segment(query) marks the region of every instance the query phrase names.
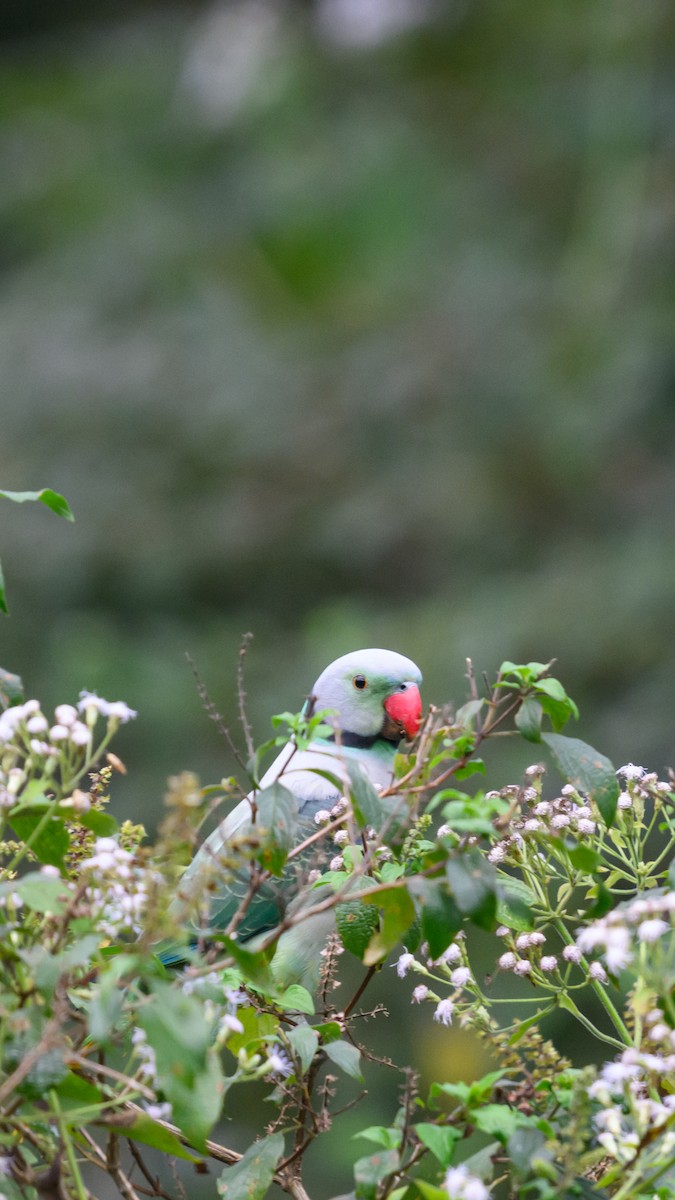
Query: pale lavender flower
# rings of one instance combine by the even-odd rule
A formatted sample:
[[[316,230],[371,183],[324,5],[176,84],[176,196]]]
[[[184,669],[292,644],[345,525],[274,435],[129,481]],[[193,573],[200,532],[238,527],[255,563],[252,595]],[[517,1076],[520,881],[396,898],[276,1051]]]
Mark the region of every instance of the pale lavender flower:
[[[622,792],[619,796],[617,805],[620,810],[627,810],[633,808],[633,800],[628,792]]]
[[[77,710],[73,705],[67,704],[61,704],[56,707],[55,712],[56,723],[60,725],[70,726],[77,720]]]
[[[546,955],[540,959],[540,966],[543,972],[551,972],[557,970],[557,960],[556,956]]]
[[[661,936],[670,929],[669,923],[660,918],[653,918],[644,921],[638,926],[637,933],[639,940],[643,942],[652,943],[660,939]]]
[[[331,820],[331,816],[329,811],[325,809],[321,809],[316,812],[314,818],[315,824],[320,825],[328,824]]]
[[[596,832],[596,822],[586,818],[582,818],[577,821],[577,829],[579,833],[590,836]]]
[[[426,985],[420,984],[413,989],[411,1002],[416,1003],[420,1003],[428,998],[430,990]]]
[[[641,780],[645,773],[645,768],[629,763],[617,769],[616,775],[621,775],[627,780]]]
[[[503,862],[506,857],[506,849],[503,843],[496,843],[488,852],[487,857],[489,862],[496,864]]]
[[[490,1194],[488,1189],[479,1177],[469,1174],[466,1166],[462,1164],[447,1171],[443,1184],[443,1188],[447,1193],[450,1200],[489,1200]]]
[[[498,967],[502,970],[514,970],[516,965],[517,960],[516,955],[512,952],[509,951],[503,954],[502,954],[498,961]]]
[[[572,945],[566,945],[562,952],[563,957],[566,961],[577,964],[581,961],[582,955],[582,951],[578,946]]]
[[[434,1013],[434,1020],[446,1026],[451,1025],[454,1005],[451,999],[445,998],[440,1001],[437,1006]]]
[[[530,974],[532,970],[532,965],[528,960],[522,959],[517,961],[513,969],[517,975],[525,976]]]
[[[511,931],[504,925],[499,925],[495,932],[497,936],[503,938],[509,936]]]
[[[416,961],[414,955],[406,951],[400,956],[395,965],[398,977],[403,978],[407,973]]]
[[[604,968],[600,962],[592,962],[589,967],[589,978],[596,980],[602,983],[606,983],[608,981],[608,977]]]
[[[26,723],[26,727],[29,733],[33,735],[40,734],[46,732],[49,726],[45,717],[41,713],[30,717]]]
[[[551,820],[551,828],[556,830],[568,827],[570,824],[570,817],[563,813],[557,813]]]
[[[462,987],[472,980],[472,975],[470,969],[465,966],[460,966],[453,970],[450,977],[451,983],[456,987]]]
[[[337,855],[330,860],[329,867],[330,871],[339,871],[343,870],[344,866],[344,860],[341,855]]]

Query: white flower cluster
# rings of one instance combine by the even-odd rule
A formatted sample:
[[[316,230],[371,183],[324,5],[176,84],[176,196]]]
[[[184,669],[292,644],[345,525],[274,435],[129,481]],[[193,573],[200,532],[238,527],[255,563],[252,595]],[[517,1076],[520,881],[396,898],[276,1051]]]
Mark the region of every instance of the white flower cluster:
[[[675,1063],[675,1054],[657,1054],[629,1048],[616,1060],[604,1065],[598,1077],[588,1088],[591,1098],[603,1105],[594,1117],[598,1142],[608,1155],[620,1163],[633,1161],[638,1146],[656,1147],[661,1159],[669,1159],[675,1150],[675,1094],[666,1094],[657,1099],[661,1085],[672,1080]],[[652,1026],[661,1021],[662,1015],[658,1010],[652,1010],[656,1019]],[[664,1026],[672,1040],[673,1031]]]
[[[437,960],[433,960],[428,957],[428,946],[424,943],[419,951],[426,960],[426,965],[418,960],[414,955],[406,950],[394,965],[399,978],[403,978],[411,971],[433,980],[440,974],[444,983],[449,983],[454,990],[452,996],[441,999],[428,984],[419,984],[413,989],[411,1003],[421,1003],[428,999],[436,1002],[434,1020],[445,1026],[449,1026],[462,991],[473,983],[473,975],[467,963],[462,961],[464,956],[460,943],[463,939],[462,931],[456,935],[457,940],[451,943]]]
[[[665,892],[654,896],[647,894],[638,897],[624,907],[612,911],[577,934],[576,945],[583,954],[598,951],[612,974],[616,974],[631,963],[634,957],[636,943],[651,945],[658,942],[668,933],[672,932],[675,922],[675,892]],[[591,971],[601,964],[595,963],[591,965]]]
[[[489,1200],[490,1194],[489,1190],[480,1178],[469,1173],[467,1168],[463,1163],[456,1167],[451,1167],[447,1172],[442,1186],[447,1193],[450,1200]]]
[[[9,808],[16,804],[20,791],[36,768],[48,775],[56,770],[59,762],[66,765],[66,775],[70,773],[75,762],[79,773],[93,743],[93,729],[100,714],[107,718],[109,731],[134,718],[138,714],[122,701],[110,702],[103,700],[88,692],[83,692],[77,707],[66,703],[57,705],[51,720],[44,714],[38,699],[30,699],[21,704],[10,707],[0,713],[0,808]]]
[[[96,840],[93,855],[81,863],[81,870],[89,873],[91,878],[90,899],[102,933],[113,939],[121,934],[138,935],[142,932],[142,918],[147,900],[147,880],[144,871],[135,864],[133,855],[118,844],[113,838],[103,837]]]
[[[519,797],[524,806],[522,815],[511,822],[510,834],[495,844],[488,853],[488,860],[494,864],[500,864],[518,858],[525,839],[537,835],[547,834],[555,836],[570,834],[579,839],[593,835],[597,829],[597,823],[593,809],[587,799],[570,784],[563,787],[559,796],[551,801],[539,799],[540,789],[530,786],[519,791]]]
[[[503,924],[496,931],[497,935],[506,939],[512,947],[501,955],[498,960],[498,967],[501,971],[512,972],[519,976],[530,976],[535,968],[546,974],[558,971],[558,958],[554,955],[540,953],[546,942],[546,935],[540,931],[514,933]],[[563,951],[563,958],[567,956]]]

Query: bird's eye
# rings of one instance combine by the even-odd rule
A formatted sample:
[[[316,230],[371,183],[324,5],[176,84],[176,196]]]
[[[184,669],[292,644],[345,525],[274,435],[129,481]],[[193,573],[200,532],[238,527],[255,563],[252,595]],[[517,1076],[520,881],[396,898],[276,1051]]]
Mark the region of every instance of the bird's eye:
[[[352,682],[354,687],[358,690],[364,690],[367,686],[367,679],[362,674],[358,674],[354,676]]]

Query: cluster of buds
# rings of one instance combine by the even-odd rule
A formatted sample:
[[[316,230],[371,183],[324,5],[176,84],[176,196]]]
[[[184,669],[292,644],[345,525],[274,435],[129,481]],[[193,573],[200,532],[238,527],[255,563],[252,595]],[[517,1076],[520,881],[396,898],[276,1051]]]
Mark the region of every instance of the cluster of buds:
[[[508,835],[494,845],[488,853],[488,860],[494,864],[519,862],[525,840],[539,836],[560,837],[571,833],[577,840],[592,836],[597,830],[597,816],[590,800],[569,783],[561,789],[560,795],[552,800],[541,800],[541,782],[543,767],[529,768],[530,785],[520,789],[509,787],[495,794],[512,802],[517,801],[519,813],[511,822]]]
[[[438,959],[429,958],[426,942],[420,949],[420,959],[406,950],[394,965],[399,978],[403,978],[410,972],[419,975],[429,981],[415,985],[411,998],[411,1003],[422,1003],[429,1000],[435,1003],[434,1020],[445,1026],[452,1024],[453,1015],[463,996],[465,989],[469,992],[468,1000],[473,1001],[472,987],[474,980],[465,952],[463,931],[461,931]],[[437,982],[453,988],[451,995],[440,998],[433,986]]]
[[[94,727],[102,715],[108,720],[104,741],[121,725],[138,715],[126,703],[106,701],[88,692],[82,692],[77,706],[65,703],[57,705],[51,720],[45,715],[38,699],[30,699],[21,704],[10,707],[0,713],[0,808],[9,808],[16,804],[24,786],[36,772],[51,778],[59,768],[62,780],[79,776],[88,759],[96,756],[93,752]]]
[[[103,837],[96,840],[93,855],[80,864],[81,870],[88,873],[90,881],[89,896],[93,911],[97,917],[100,929],[104,936],[114,938],[122,934],[139,936],[142,931],[142,919],[148,899],[148,882],[145,871],[136,864],[133,854],[119,845],[113,838]]]

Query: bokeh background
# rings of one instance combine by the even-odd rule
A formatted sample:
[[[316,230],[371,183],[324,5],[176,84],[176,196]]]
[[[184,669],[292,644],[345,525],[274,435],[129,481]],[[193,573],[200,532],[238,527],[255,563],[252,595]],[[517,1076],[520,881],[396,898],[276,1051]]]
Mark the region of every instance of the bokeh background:
[[[117,742],[130,770],[115,792],[116,812],[155,825],[167,775],[189,767],[210,783],[233,768],[199,701],[184,652],[190,652],[218,707],[236,722],[235,673],[240,634],[254,632],[246,676],[256,736],[267,737],[271,712],[296,707],[330,658],[359,645],[390,645],[421,663],[427,699],[463,701],[465,658],[492,672],[501,659],[558,659],[558,673],[582,709],[578,733],[618,762],[638,761],[660,771],[671,763],[675,661],[675,502],[673,84],[674,21],[667,0],[567,0],[236,0],[206,3],[4,0],[0,52],[0,484],[18,490],[50,486],[66,495],[78,520],[71,527],[38,506],[0,507],[0,546],[12,615],[0,623],[0,661],[48,704],[72,700],[82,686],[130,703],[141,715]],[[432,1031],[424,1014],[424,1054],[436,1064],[450,1043],[448,1031]],[[474,1050],[453,1041],[448,1071],[472,1070]],[[516,772],[532,757],[525,747],[508,764]]]

